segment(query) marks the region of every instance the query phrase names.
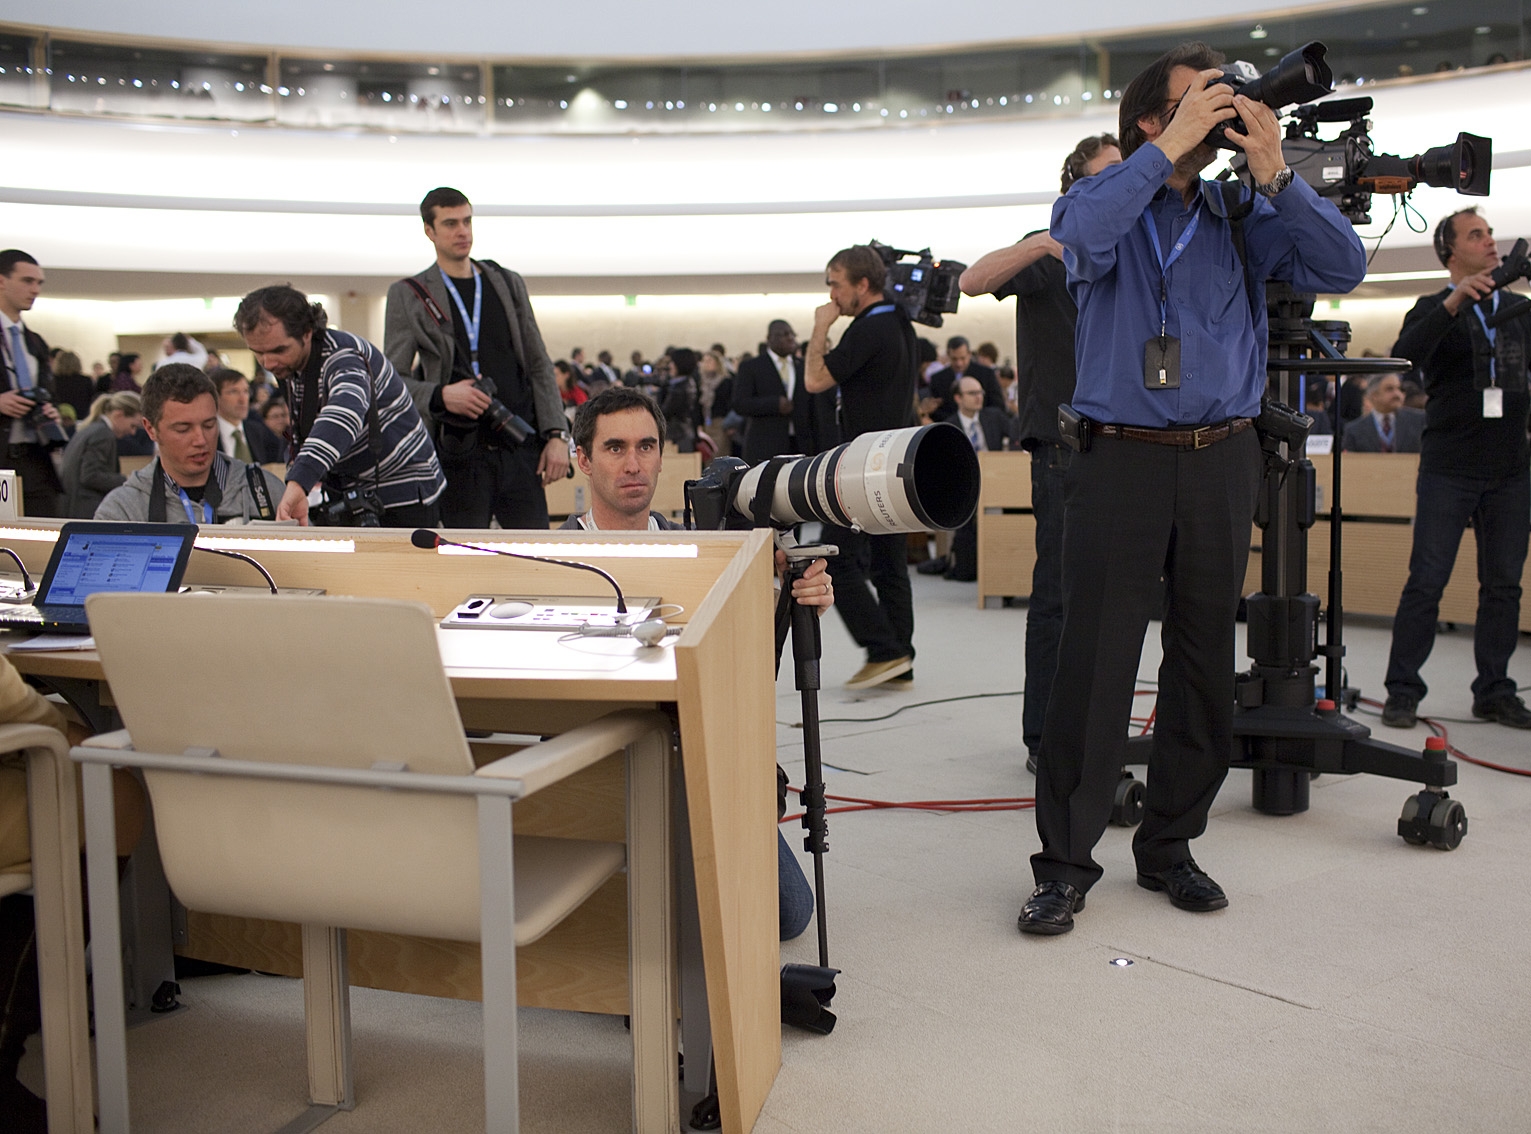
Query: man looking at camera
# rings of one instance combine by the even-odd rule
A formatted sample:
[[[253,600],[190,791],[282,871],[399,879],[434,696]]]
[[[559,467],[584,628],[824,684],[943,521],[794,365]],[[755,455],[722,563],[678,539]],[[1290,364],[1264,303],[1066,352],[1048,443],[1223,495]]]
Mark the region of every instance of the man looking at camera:
[[[862,434],[915,426],[918,347],[912,324],[899,305],[884,298],[886,268],[879,254],[868,246],[854,246],[837,252],[827,266],[826,281],[831,297],[815,311],[814,326],[806,352],[805,385],[810,394],[840,387],[841,440],[847,442]],[[830,567],[842,586],[837,608],[852,636],[866,652],[867,662],[846,685],[855,690],[897,679],[910,680],[913,662],[913,600],[906,559],[907,540],[903,534],[870,535],[826,523],[822,540],[840,548]],[[834,350],[827,349],[828,330],[841,316],[853,319]]]
[[[276,518],[310,524],[310,494],[322,483],[327,494],[323,522],[352,526],[435,527],[439,522],[437,503],[446,486],[432,443],[399,375],[380,350],[363,338],[328,328],[324,309],[290,286],[274,285],[247,294],[237,309],[233,324],[258,363],[282,382],[296,413],[294,428],[295,448]]]
[[[1037,887],[1021,911],[1018,927],[1027,934],[1063,934],[1102,871],[1090,855],[1106,825],[1122,763],[1142,640],[1150,618],[1162,616],[1163,659],[1145,814],[1133,840],[1139,886],[1167,893],[1175,907],[1200,913],[1227,906],[1226,894],[1192,859],[1188,842],[1200,835],[1231,758],[1235,623],[1262,463],[1253,423],[1266,385],[1265,280],[1286,279],[1299,291],[1348,292],[1365,274],[1365,253],[1347,221],[1286,167],[1276,113],[1219,82],[1221,56],[1195,42],[1167,52],[1129,84],[1118,107],[1123,162],[1077,182],[1054,206],[1051,232],[1062,248],[1077,309],[1077,382],[1070,412],[1080,420],[1063,435],[1080,446],[1069,475],[1064,544],[1064,623],[1038,763],[1037,822],[1042,848],[1031,858]],[[1248,272],[1235,249],[1230,224],[1211,209],[1199,174],[1216,156],[1208,135],[1237,118],[1248,134],[1227,130],[1228,143],[1244,151],[1255,189],[1252,212],[1242,221]]]
[[[462,192],[444,186],[429,192],[419,205],[426,236],[435,247],[436,262],[414,277],[394,282],[387,293],[384,350],[407,386],[435,442],[448,485],[440,503],[442,521],[447,528],[488,528],[492,517],[504,528],[547,529],[549,521],[544,487],[566,476],[569,468],[568,427],[557,386],[522,277],[490,261],[473,261],[472,206]],[[531,428],[525,436],[496,425],[490,390],[499,403]]]
[[[1419,673],[1433,646],[1440,600],[1470,518],[1477,546],[1479,595],[1473,640],[1477,674],[1472,684],[1473,716],[1516,728],[1531,729],[1531,716],[1506,670],[1518,636],[1522,573],[1531,529],[1531,483],[1528,479],[1528,350],[1531,346],[1531,317],[1525,314],[1491,329],[1486,320],[1498,306],[1516,297],[1494,291],[1491,274],[1501,260],[1490,225],[1473,207],[1446,216],[1435,232],[1435,251],[1451,276],[1447,289],[1420,299],[1406,317],[1393,354],[1411,359],[1423,372],[1427,394],[1409,575],[1396,612],[1386,682],[1388,696],[1381,720],[1391,727],[1412,728],[1427,688]]]

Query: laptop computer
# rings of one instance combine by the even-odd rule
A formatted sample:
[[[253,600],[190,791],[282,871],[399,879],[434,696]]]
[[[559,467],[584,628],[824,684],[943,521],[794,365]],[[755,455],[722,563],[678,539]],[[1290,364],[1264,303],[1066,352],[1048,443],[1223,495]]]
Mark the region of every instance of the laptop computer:
[[[32,606],[0,606],[0,628],[34,629],[52,633],[89,635],[84,600],[95,592],[173,593],[181,582],[198,530],[197,525],[138,522],[70,522],[62,526]]]

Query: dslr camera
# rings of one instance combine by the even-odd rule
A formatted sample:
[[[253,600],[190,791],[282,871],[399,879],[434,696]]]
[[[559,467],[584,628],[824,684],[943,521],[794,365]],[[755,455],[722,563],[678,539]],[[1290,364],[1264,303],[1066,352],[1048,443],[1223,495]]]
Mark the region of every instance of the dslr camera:
[[[68,445],[69,438],[60,423],[46,416],[46,408],[53,402],[50,393],[39,385],[25,391],[17,391],[34,403],[22,419],[25,424],[36,431],[42,444],[51,448]]]
[[[326,487],[326,501],[323,507],[312,512],[310,518],[314,526],[345,527],[380,527],[385,508],[374,492],[356,486],[337,492]]]
[[[441,415],[459,430],[474,430],[480,421],[485,422],[506,441],[507,446],[519,445],[535,432],[531,425],[507,407],[497,396],[497,385],[488,375],[481,375],[473,381],[474,387],[488,396],[491,403],[476,420],[449,413]]]

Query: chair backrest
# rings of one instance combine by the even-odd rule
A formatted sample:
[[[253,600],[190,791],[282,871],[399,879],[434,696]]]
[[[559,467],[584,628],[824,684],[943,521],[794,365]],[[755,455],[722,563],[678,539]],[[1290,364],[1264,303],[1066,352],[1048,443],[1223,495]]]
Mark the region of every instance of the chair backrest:
[[[88,615],[110,689],[137,750],[174,755],[193,747],[217,749],[223,757],[255,761],[369,768],[376,762],[399,762],[418,773],[470,775],[474,767],[437,646],[434,621],[426,607],[400,601],[313,596],[99,594],[87,600]],[[166,876],[183,903],[201,911],[474,940],[479,931],[476,819],[473,798],[152,772],[146,774]]]

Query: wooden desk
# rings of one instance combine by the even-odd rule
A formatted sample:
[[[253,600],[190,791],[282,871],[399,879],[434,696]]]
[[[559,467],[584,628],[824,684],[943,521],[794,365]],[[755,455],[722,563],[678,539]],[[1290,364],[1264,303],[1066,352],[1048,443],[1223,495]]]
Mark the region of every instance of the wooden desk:
[[[978,605],[982,609],[990,597],[1025,596],[1030,595],[1035,558],[1035,520],[1032,512],[1030,475],[1031,455],[1023,451],[979,452],[981,481],[978,510]]]
[[[515,676],[460,664],[448,669],[466,727],[554,734],[617,706],[672,705],[679,723],[709,1008],[724,1130],[751,1130],[780,1064],[779,964],[774,803],[774,711],[771,544],[766,533],[636,533],[621,541],[628,546],[694,545],[695,558],[592,558],[611,538],[600,533],[510,533],[472,532],[476,541],[521,541],[558,545],[549,553],[594,561],[617,576],[627,592],[682,604],[684,630],[672,648],[673,664],[635,673],[565,672]],[[259,539],[254,554],[283,586],[323,587],[330,592],[422,600],[439,618],[471,592],[609,595],[605,582],[587,573],[500,557],[420,551],[403,531],[274,530],[253,534],[220,527],[210,537]],[[562,927],[517,956],[521,1004],[611,1012],[626,1012],[625,907],[618,889],[601,895]],[[476,945],[356,933],[351,937],[354,982],[441,995],[474,996],[478,988]],[[622,796],[620,772],[602,765],[516,810],[517,831],[572,836],[609,830]],[[297,928],[193,913],[189,917],[187,950],[210,959],[238,958],[271,971],[295,972]],[[19,670],[42,677],[100,680],[100,665],[92,652],[11,655]],[[193,554],[188,582],[250,586],[251,568],[221,557]],[[45,521],[17,522],[0,533],[33,569],[40,570],[52,548],[49,540],[15,538],[30,531],[45,536],[59,525]],[[318,551],[312,539],[353,540],[354,550],[342,554]]]
[[[1346,612],[1393,617],[1407,577],[1416,502],[1418,454],[1345,453],[1341,459],[1343,605]],[[1329,454],[1310,457],[1315,468],[1319,518],[1308,534],[1308,589],[1327,603],[1330,544],[1329,512],[1334,458]],[[1475,534],[1470,528],[1464,533],[1453,572],[1441,599],[1439,618],[1444,621],[1472,624],[1476,618],[1478,584]],[[1255,527],[1244,592],[1249,593],[1260,590],[1262,533]],[[1531,602],[1521,603],[1519,629],[1531,632]],[[1527,595],[1531,595],[1531,564],[1528,560],[1521,584]]]

